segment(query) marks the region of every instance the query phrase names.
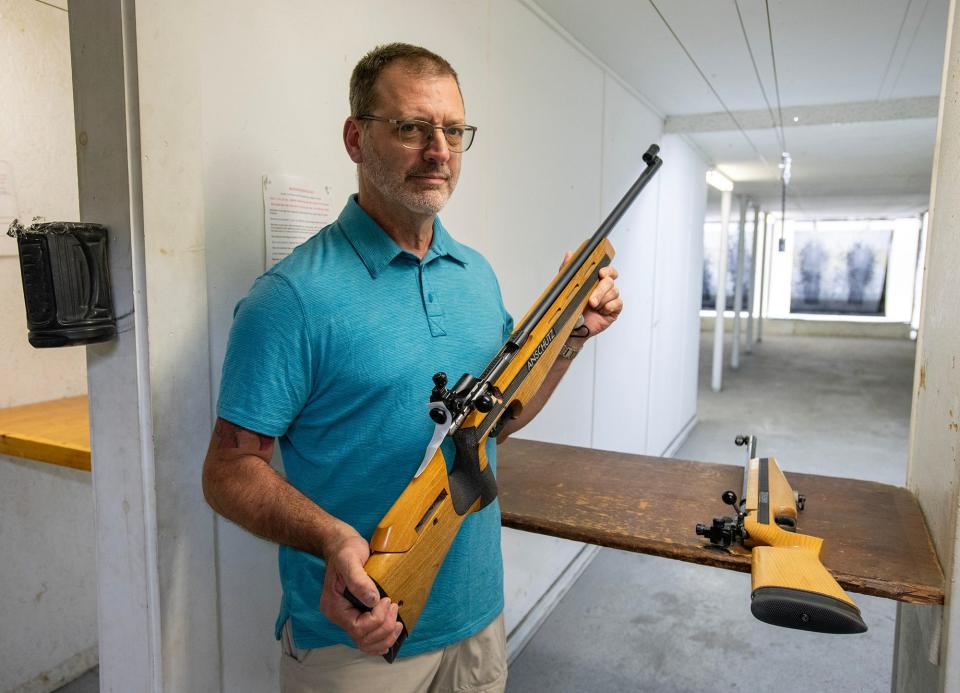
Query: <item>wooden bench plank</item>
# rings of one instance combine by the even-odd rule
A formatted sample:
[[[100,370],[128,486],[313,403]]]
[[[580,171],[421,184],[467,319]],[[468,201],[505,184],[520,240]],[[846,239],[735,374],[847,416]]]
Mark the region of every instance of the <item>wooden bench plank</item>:
[[[0,409],[0,454],[36,460],[87,471],[91,469],[88,405],[87,395]]]
[[[503,526],[605,546],[745,572],[750,572],[750,553],[739,547],[731,551],[709,547],[706,539],[695,534],[696,523],[709,524],[715,516],[731,515],[732,509],[721,502],[720,494],[729,488],[741,494],[744,467],[627,454],[512,439],[499,446],[497,471]],[[821,559],[844,588],[850,591],[919,604],[942,604],[944,599],[944,578],[918,503],[907,489],[866,481],[785,472],[793,489],[807,497],[806,508],[800,515],[797,530],[825,539]],[[781,467],[789,470],[789,460],[778,460]]]

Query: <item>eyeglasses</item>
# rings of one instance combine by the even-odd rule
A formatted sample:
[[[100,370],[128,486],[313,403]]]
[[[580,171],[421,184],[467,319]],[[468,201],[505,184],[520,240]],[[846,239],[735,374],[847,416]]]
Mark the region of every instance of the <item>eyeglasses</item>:
[[[467,151],[473,142],[477,127],[463,124],[439,126],[425,121],[413,119],[392,119],[367,114],[358,116],[357,120],[365,120],[383,122],[393,125],[396,129],[401,146],[408,149],[421,150],[429,146],[437,129],[441,130],[450,150],[459,153]]]

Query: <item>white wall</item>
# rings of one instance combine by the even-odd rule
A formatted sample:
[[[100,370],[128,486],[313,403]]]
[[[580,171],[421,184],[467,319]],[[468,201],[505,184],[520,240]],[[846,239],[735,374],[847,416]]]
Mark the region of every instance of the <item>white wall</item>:
[[[91,474],[37,462],[0,456],[0,690],[49,691],[94,665],[97,660],[96,585]],[[69,43],[66,11],[29,0],[0,0],[0,157],[0,172],[12,174],[15,199],[12,212],[25,222],[40,214],[48,220],[77,220],[78,201]],[[5,236],[6,224],[0,228],[0,343],[0,408],[75,395],[87,391],[83,347],[39,350],[29,346],[16,243]]]
[[[669,136],[663,140],[663,156],[672,166],[664,169],[660,184],[655,301],[652,364],[649,391],[650,413],[648,420],[648,454],[663,454],[668,448],[678,447],[677,435],[691,424],[696,414],[696,407],[699,347],[699,311],[702,258],[702,232],[693,230],[702,223],[706,203],[705,164],[679,136]]]
[[[460,73],[469,121],[480,126],[477,142],[465,158],[459,189],[442,217],[455,236],[485,253],[499,274],[508,308],[519,317],[553,275],[563,254],[591,233],[641,169],[640,154],[661,135],[661,120],[604,69],[524,3],[493,1],[448,3],[440,13],[429,2],[410,5],[380,2],[351,7],[300,2],[267,7],[261,3],[207,2],[200,25],[207,39],[201,49],[204,186],[212,386],[215,394],[233,307],[264,267],[260,176],[265,173],[307,176],[333,188],[337,207],[355,188],[355,172],[343,150],[340,133],[347,108],[347,85],[354,62],[376,43],[397,40],[423,44],[449,58]],[[595,342],[581,354],[544,413],[523,434],[529,438],[655,453],[645,434],[651,401],[658,413],[656,444],[666,445],[692,415],[689,405],[695,396],[695,362],[662,345],[696,340],[696,304],[688,321],[666,315],[685,304],[690,275],[699,278],[700,259],[696,248],[705,194],[703,167],[681,141],[665,142],[665,183],[653,183],[613,238],[630,313],[599,342],[603,358],[598,363]],[[275,548],[222,521],[216,523],[224,691],[270,690],[275,686],[277,653],[271,634],[279,597]],[[580,551],[580,544],[504,531],[508,627],[515,626]],[[653,339],[651,300],[657,291],[662,298],[659,342]],[[664,376],[654,400],[648,398],[649,369],[662,368]],[[592,408],[601,398],[607,410],[595,417]],[[657,348],[667,365],[650,360]]]
[[[51,691],[95,665],[97,661],[96,585],[93,504],[89,472],[59,467],[40,462],[0,456],[0,625],[0,692],[26,690],[35,693]]]
[[[25,223],[40,215],[49,221],[78,219],[78,202],[69,44],[66,11],[30,0],[0,0],[0,103],[0,172],[12,175],[16,201],[14,212]],[[0,408],[85,393],[84,349],[78,347],[38,350],[29,345],[16,243],[6,236],[6,224],[0,228],[0,313],[0,352],[4,355],[0,371],[4,387],[0,388]]]

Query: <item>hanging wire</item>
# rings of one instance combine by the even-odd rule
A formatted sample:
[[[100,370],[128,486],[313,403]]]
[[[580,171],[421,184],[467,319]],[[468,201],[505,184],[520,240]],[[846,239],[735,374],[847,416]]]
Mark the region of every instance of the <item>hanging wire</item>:
[[[777,101],[777,106],[783,151],[787,151],[783,122],[781,99],[780,95],[778,74],[772,32],[772,27],[769,8],[769,0],[765,0],[766,15],[772,63]]]
[[[762,162],[767,166],[771,165],[749,136],[731,111],[698,64],[664,16],[653,0],[649,0],[650,4],[659,16],[666,27],[714,95],[724,110],[750,145]]]
[[[908,0],[895,40],[878,89],[876,100],[879,100],[891,66],[898,47],[902,32],[912,4],[913,0]]]
[[[912,35],[902,62],[890,90],[891,97],[898,84],[915,42],[920,28],[923,23],[924,18],[931,0],[927,0],[924,6],[917,24]]]
[[[773,113],[773,110],[763,84],[748,35],[745,26],[739,6],[739,0],[734,0],[736,11],[748,52],[761,92],[771,118],[771,126],[777,134],[779,142],[781,147],[781,151],[785,150],[785,143],[782,136],[782,126],[780,134],[776,131],[776,118]]]
[[[772,31],[772,25],[769,7],[769,0],[765,0],[765,7],[772,64],[774,77],[781,136],[782,149],[781,162],[781,201],[780,234],[778,249],[781,253],[785,251],[785,221],[787,190],[790,177],[791,158],[787,150],[785,135],[783,125],[782,106],[779,87],[779,82]]]

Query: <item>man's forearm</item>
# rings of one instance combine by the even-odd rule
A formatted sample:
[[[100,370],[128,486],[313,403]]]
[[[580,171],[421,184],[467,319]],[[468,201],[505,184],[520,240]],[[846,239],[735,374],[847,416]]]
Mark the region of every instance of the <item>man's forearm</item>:
[[[240,428],[221,419],[217,423],[203,470],[203,489],[205,498],[215,511],[260,537],[321,556],[334,549],[344,536],[356,534],[351,528],[325,511],[291,485],[269,465],[269,460],[272,455],[273,439]]]
[[[511,419],[507,422],[497,438],[498,443],[502,442],[510,435],[519,430],[533,419],[544,406],[556,388],[563,376],[570,367],[572,360],[564,358],[557,358],[551,367],[539,389],[516,418]],[[572,347],[578,350],[582,348],[587,339],[571,337],[566,342]]]

